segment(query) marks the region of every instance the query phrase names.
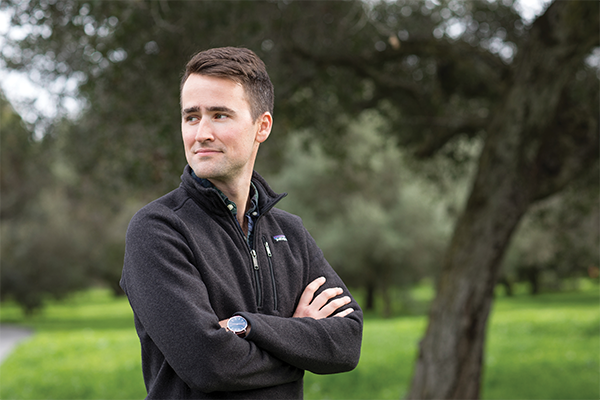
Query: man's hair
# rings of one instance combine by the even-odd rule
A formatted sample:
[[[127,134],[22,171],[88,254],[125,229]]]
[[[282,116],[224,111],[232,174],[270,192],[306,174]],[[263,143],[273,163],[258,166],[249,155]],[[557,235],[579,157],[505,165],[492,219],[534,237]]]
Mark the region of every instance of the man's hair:
[[[246,94],[250,107],[252,117],[254,121],[265,112],[270,112],[273,116],[274,98],[274,89],[266,70],[264,62],[252,51],[244,48],[224,47],[202,51],[193,56],[187,64],[181,81],[180,90],[182,90],[187,79],[192,74],[225,78],[241,84]]]

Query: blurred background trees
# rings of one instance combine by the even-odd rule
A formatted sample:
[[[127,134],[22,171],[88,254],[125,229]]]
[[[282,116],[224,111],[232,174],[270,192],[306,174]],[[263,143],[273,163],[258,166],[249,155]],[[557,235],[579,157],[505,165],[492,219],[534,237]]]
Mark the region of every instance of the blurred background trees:
[[[412,169],[408,157],[397,145],[394,139],[381,133],[384,118],[372,112],[364,112],[346,132],[340,135],[338,149],[344,155],[336,158],[327,154],[321,145],[311,139],[315,133],[308,130],[296,132],[288,140],[284,153],[285,163],[269,180],[275,189],[285,190],[289,195],[282,203],[282,207],[301,216],[305,225],[313,235],[326,255],[328,260],[351,287],[363,290],[365,299],[362,305],[365,310],[372,312],[376,298],[381,299],[384,316],[392,315],[393,302],[411,301],[404,296],[397,296],[425,279],[434,277],[439,267],[439,261],[452,227],[453,215],[449,212],[459,201],[455,192],[444,196],[441,188]]]
[[[425,277],[437,281],[438,292],[413,384],[412,397],[477,397],[485,326],[496,282],[502,282],[509,292],[516,281],[529,281],[533,292],[559,286],[567,277],[597,274],[598,260],[598,2],[554,2],[534,21],[524,21],[513,1],[431,1],[333,2],[255,1],[227,2],[147,1],[125,2],[55,0],[28,2],[8,0],[0,8],[12,15],[12,30],[22,34],[7,37],[1,55],[7,69],[21,71],[56,94],[59,116],[51,121],[28,119],[25,125],[6,102],[2,101],[2,297],[14,298],[30,311],[40,306],[45,295],[59,296],[92,283],[109,284],[117,294],[127,220],[140,206],[177,186],[185,162],[179,131],[179,79],[187,59],[199,49],[229,45],[249,47],[265,60],[276,89],[275,125],[272,138],[262,146],[257,169],[269,178],[277,190],[291,192],[283,206],[301,215],[334,266],[349,284],[364,291],[366,309],[381,297],[385,313],[391,313],[395,289],[405,290]],[[73,85],[80,109],[76,118],[62,118],[62,108]],[[431,352],[432,342],[447,343],[445,354]]]

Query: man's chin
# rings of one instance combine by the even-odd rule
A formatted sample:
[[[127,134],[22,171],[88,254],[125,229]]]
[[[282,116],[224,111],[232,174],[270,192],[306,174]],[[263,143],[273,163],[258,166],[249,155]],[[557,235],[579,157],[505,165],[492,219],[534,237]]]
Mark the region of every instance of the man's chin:
[[[196,166],[191,166],[192,169],[197,177],[199,178],[211,180],[219,180],[219,178],[223,176],[218,171],[210,170],[212,169],[203,168]]]

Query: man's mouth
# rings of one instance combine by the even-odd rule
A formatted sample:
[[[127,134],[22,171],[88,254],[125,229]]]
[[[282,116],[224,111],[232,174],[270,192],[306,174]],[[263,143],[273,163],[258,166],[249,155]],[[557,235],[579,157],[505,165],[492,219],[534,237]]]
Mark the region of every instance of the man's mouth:
[[[194,154],[201,155],[209,155],[219,153],[221,153],[221,151],[216,149],[208,148],[201,148],[194,150]]]

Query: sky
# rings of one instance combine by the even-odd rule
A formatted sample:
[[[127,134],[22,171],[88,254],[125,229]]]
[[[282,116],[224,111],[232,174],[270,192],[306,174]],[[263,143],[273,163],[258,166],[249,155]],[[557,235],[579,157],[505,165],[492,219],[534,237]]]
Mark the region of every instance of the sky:
[[[66,90],[68,92],[75,93],[78,85],[75,80],[68,81],[64,80],[55,82],[51,87],[41,87],[37,85],[24,74],[14,71],[9,71],[0,63],[0,87],[15,109],[27,123],[33,124],[37,136],[43,136],[44,126],[35,126],[36,121],[40,122],[39,116],[47,118],[56,117],[58,110],[57,104],[59,100],[56,93]],[[518,10],[526,21],[531,21],[544,10],[551,0],[517,0]],[[9,33],[9,14],[5,11],[0,11],[0,49],[3,49],[4,39]],[[76,116],[80,106],[74,96],[66,96],[61,102],[70,117]],[[22,36],[25,32],[12,29],[10,35]]]
[[[552,0],[517,0],[518,7],[520,8],[519,11],[521,15],[524,19],[528,21],[532,21],[536,16],[540,14],[551,1]]]

